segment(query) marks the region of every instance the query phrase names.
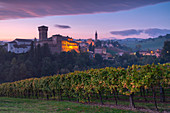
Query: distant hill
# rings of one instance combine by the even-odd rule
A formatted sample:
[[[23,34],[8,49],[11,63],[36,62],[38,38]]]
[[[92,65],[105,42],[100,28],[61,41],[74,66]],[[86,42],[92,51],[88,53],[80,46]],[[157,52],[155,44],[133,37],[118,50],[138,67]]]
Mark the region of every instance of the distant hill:
[[[144,39],[140,38],[125,38],[127,39],[116,40],[119,41],[125,41],[123,42],[130,41],[140,41]]]
[[[168,34],[164,36],[160,36],[156,38],[143,39],[139,39],[133,38],[131,39],[127,38],[129,39],[117,40],[121,45],[124,45],[133,49],[134,50],[136,49],[136,45],[140,45],[141,46],[141,50],[149,50],[147,49],[151,50],[162,49],[163,45],[164,45],[164,41],[169,40],[170,40],[170,34]]]

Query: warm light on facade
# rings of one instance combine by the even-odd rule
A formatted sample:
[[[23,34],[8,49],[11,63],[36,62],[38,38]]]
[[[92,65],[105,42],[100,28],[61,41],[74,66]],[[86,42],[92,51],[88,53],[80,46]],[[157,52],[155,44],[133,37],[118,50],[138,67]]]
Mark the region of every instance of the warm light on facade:
[[[72,38],[68,38],[68,41],[73,41],[73,39]]]
[[[89,44],[88,45],[92,44],[93,47],[94,45],[94,43],[92,39],[89,39],[85,42]]]
[[[66,52],[74,50],[79,53],[79,47],[77,43],[66,41],[62,41],[62,51],[65,51]]]
[[[136,55],[136,52],[134,52],[134,55]]]
[[[75,41],[78,43],[82,43],[82,41]]]

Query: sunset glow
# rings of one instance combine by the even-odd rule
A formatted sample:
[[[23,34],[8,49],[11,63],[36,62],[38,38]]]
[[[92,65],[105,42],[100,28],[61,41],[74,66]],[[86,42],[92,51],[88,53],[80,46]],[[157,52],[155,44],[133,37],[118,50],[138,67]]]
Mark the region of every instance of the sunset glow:
[[[0,22],[0,40],[10,41],[16,39],[14,38],[18,38],[29,39],[38,38],[38,32],[37,27],[41,25],[45,25],[49,27],[49,31],[48,38],[55,34],[60,34],[64,36],[68,36],[72,37],[76,39],[86,39],[90,38],[94,39],[94,34],[97,29],[99,39],[111,39],[118,38],[116,39],[133,38],[145,38],[154,37],[149,34],[145,33],[128,35],[129,36],[115,35],[109,32],[116,31],[122,31],[132,29],[147,29],[156,28],[162,30],[166,29],[167,32],[161,32],[156,35],[163,35],[168,33],[170,28],[170,24],[169,20],[170,20],[169,10],[170,2],[161,3],[152,5],[144,5],[138,8],[138,4],[135,8],[126,9],[122,10],[121,8],[115,9],[117,10],[107,9],[111,11],[99,11],[98,12],[96,8],[96,13],[84,13],[88,11],[77,12],[79,13],[75,14],[72,12],[74,8],[70,6],[70,15],[68,9],[67,12],[68,14],[65,13],[57,15],[51,13],[47,8],[45,14],[41,13],[42,12],[38,12],[38,6],[36,11],[32,10],[29,8],[22,6],[21,10],[23,11],[22,15],[11,16],[9,10],[9,15],[4,15],[6,14],[0,16],[1,21]],[[11,3],[6,3],[0,2],[0,11],[5,11],[4,7],[9,7]],[[45,4],[41,3],[40,8],[46,8]],[[26,4],[31,6],[31,2]],[[15,9],[14,11],[18,11],[20,9]],[[22,5],[27,3],[21,2]],[[18,3],[17,6],[21,6]],[[87,5],[82,7],[88,7]],[[129,2],[129,6],[131,5]],[[10,8],[14,8],[13,6]],[[58,14],[58,12],[55,13]],[[167,1],[169,0],[164,0]],[[66,8],[65,11],[66,13]]]

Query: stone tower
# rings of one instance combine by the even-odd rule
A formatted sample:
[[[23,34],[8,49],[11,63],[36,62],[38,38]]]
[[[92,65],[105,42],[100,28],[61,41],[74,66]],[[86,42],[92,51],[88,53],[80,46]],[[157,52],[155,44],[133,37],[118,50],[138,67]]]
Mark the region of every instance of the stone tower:
[[[48,33],[47,35],[48,27],[46,26],[40,26],[39,28],[38,26],[39,34],[39,41],[46,40],[47,40]]]
[[[97,42],[98,34],[97,36],[97,32],[96,30],[95,37],[95,44]]]

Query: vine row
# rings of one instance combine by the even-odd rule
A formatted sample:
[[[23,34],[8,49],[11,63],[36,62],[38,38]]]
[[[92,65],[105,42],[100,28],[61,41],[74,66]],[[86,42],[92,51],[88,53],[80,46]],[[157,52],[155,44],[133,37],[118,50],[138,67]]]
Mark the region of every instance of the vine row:
[[[165,101],[164,87],[169,87],[170,83],[170,63],[165,64],[161,64],[155,65],[156,64],[142,66],[138,65],[132,65],[125,69],[125,68],[118,67],[120,68],[108,67],[100,69],[92,69],[85,71],[76,71],[71,73],[59,75],[49,76],[38,78],[31,78],[14,82],[0,84],[0,96],[15,97],[20,97],[29,98],[33,97],[38,98],[44,97],[49,100],[49,97],[53,97],[55,99],[62,100],[63,97],[67,97],[69,101],[73,98],[76,98],[78,102],[92,102],[93,100],[94,94],[96,94],[96,97],[99,97],[101,104],[104,104],[102,95],[113,95],[113,99],[115,100],[115,104],[117,105],[119,98],[118,93],[129,96],[129,100],[131,108],[135,108],[134,99],[133,101],[134,94],[142,91],[144,97],[146,101],[145,92],[148,89],[152,89],[155,106],[157,108],[155,88],[160,87],[161,88],[160,93],[161,93],[162,101]]]

